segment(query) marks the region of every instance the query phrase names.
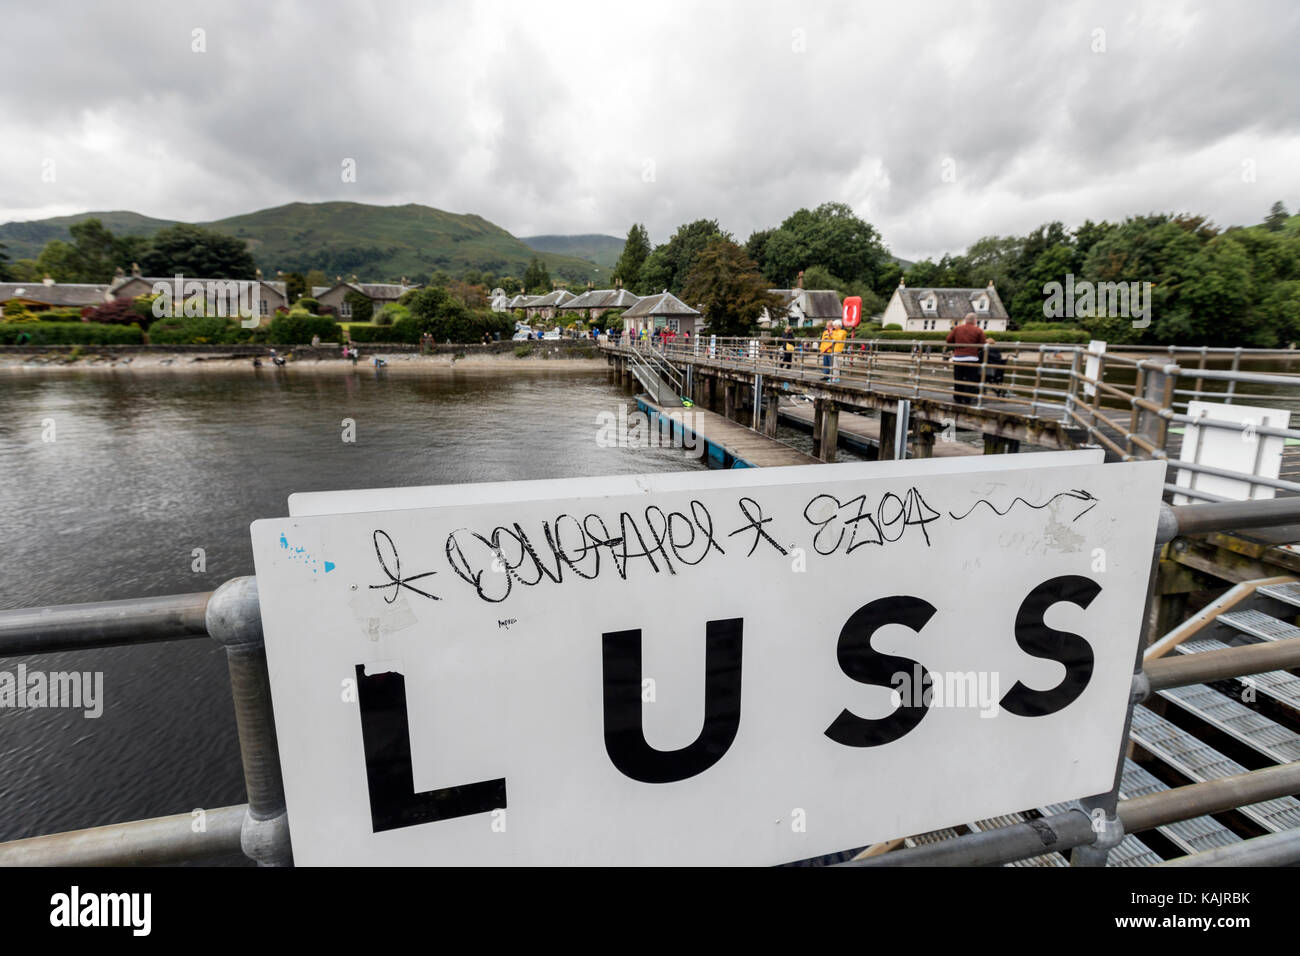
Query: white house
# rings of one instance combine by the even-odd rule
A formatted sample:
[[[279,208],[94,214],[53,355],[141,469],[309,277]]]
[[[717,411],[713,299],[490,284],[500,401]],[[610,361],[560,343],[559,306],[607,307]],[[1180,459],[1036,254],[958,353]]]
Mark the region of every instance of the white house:
[[[908,288],[900,280],[880,320],[884,327],[895,324],[905,331],[949,331],[969,313],[975,313],[979,327],[988,332],[1007,331],[1009,316],[992,282],[982,289],[972,288]]]
[[[772,317],[765,308],[758,318],[759,327],[783,327],[787,323],[794,328],[822,325],[832,320],[842,318],[842,302],[835,290],[808,290],[796,288],[792,289],[771,289],[767,291],[779,296],[786,311],[784,319]]]

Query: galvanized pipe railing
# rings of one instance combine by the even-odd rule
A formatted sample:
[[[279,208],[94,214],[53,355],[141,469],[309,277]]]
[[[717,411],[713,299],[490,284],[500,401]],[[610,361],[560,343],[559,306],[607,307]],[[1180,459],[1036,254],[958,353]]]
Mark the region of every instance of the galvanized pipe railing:
[[[255,577],[232,578],[211,594],[191,594],[43,608],[0,610],[0,657],[145,643],[210,636],[226,648],[248,803],[240,821],[241,844],[245,855],[263,865],[285,865],[292,859]],[[119,829],[99,828],[99,836],[85,836],[94,831],[77,831],[50,845],[89,847],[87,860],[95,861],[106,841],[118,840],[127,848],[138,838],[144,844],[146,855],[162,852],[147,847],[180,832],[174,824],[176,817],[119,824]],[[12,851],[13,844],[0,844],[0,861]],[[230,814],[223,810],[219,820],[228,825]],[[209,842],[200,838],[194,845],[206,848]]]

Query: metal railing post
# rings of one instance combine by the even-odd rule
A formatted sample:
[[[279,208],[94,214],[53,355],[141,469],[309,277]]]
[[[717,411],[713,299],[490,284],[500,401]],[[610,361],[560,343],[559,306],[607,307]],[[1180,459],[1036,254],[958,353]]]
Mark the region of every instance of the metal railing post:
[[[228,580],[215,591],[207,604],[206,623],[209,635],[226,649],[249,809],[241,830],[241,847],[246,856],[264,866],[292,865],[289,828],[272,706],[256,579],[248,576]]]
[[[1136,651],[1128,704],[1118,750],[1112,788],[1106,793],[1078,800],[1078,806],[1090,819],[1097,838],[1091,843],[1078,846],[1073,849],[1070,860],[1072,866],[1105,867],[1109,850],[1124,840],[1124,826],[1118,814],[1119,792],[1135,707],[1149,696],[1149,687],[1144,671],[1144,653],[1147,645],[1146,634],[1163,546],[1177,535],[1179,523],[1177,515],[1170,506],[1161,503],[1155,542],[1152,554],[1142,618],[1136,636]]]

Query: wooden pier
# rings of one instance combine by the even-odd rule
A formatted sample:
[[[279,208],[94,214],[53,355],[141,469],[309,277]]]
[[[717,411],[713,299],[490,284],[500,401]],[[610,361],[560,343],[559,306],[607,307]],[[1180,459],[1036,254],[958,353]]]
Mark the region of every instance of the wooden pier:
[[[818,459],[716,413],[697,407],[666,408],[643,396],[638,396],[638,407],[655,417],[671,419],[674,423],[674,432],[696,437],[706,443],[706,451],[712,461],[722,467],[769,467],[819,463]]]

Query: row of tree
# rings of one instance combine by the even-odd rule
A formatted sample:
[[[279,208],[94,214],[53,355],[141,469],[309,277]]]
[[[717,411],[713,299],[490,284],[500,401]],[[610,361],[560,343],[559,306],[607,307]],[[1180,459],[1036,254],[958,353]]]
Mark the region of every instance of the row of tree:
[[[1060,221],[1043,225],[1022,236],[990,236],[979,239],[962,254],[904,264],[890,254],[877,231],[840,202],[799,210],[775,228],[755,231],[742,246],[714,220],[699,220],[680,226],[667,242],[652,248],[643,224],[632,226],[613,276],[638,295],[669,291],[706,310],[714,328],[743,334],[765,307],[774,308],[768,288],[793,288],[801,271],[804,287],[862,296],[865,316],[881,312],[901,280],[914,287],[983,287],[993,281],[1015,329],[1033,323],[1064,321],[1113,342],[1278,347],[1300,339],[1300,216],[1291,216],[1279,201],[1259,225],[1220,229],[1201,216],[1158,214],[1131,217],[1119,223],[1087,221],[1070,231]],[[1107,283],[1137,283],[1149,300],[1149,314],[1135,317],[1136,300],[1125,314],[1104,314],[1095,298],[1052,310],[1051,283],[1074,288]]]
[[[116,236],[98,219],[92,218],[69,226],[71,241],[55,240],[48,241],[36,259],[20,259],[9,264],[0,247],[0,280],[40,282],[46,275],[58,282],[81,283],[109,283],[118,269],[132,263],[139,264],[142,274],[156,276],[181,274],[224,279],[252,279],[256,271],[254,260],[243,240],[188,224],[180,224],[162,229],[150,236]]]
[[[1118,223],[1086,221],[1072,231],[1059,222],[1044,224],[1022,236],[986,236],[959,254],[907,264],[893,258],[876,229],[840,202],[796,211],[775,228],[754,231],[742,245],[715,220],[701,219],[680,226],[665,243],[653,247],[643,224],[633,224],[612,277],[642,296],[667,290],[706,310],[711,326],[722,335],[747,332],[765,308],[779,313],[780,305],[769,289],[793,287],[802,271],[804,287],[861,296],[866,316],[881,312],[901,279],[912,287],[982,287],[993,281],[1015,327],[1060,319],[1114,342],[1275,347],[1300,339],[1300,220],[1278,201],[1259,225],[1221,229],[1202,216],[1161,214],[1135,216]],[[252,279],[256,267],[242,240],[188,225],[171,226],[150,237],[117,237],[93,218],[70,227],[71,241],[50,241],[37,259],[8,263],[0,247],[0,275],[22,281],[107,282],[123,262],[138,262],[144,274]],[[489,288],[545,294],[553,286],[545,263],[534,256],[521,281],[472,269],[455,278],[438,271],[414,279],[447,291],[470,310],[486,307]],[[1080,287],[1085,283],[1149,283],[1149,323],[1130,315],[1103,314],[1096,305],[1068,303],[1064,315],[1048,313],[1052,283]],[[286,275],[291,303],[326,281],[323,271]]]

